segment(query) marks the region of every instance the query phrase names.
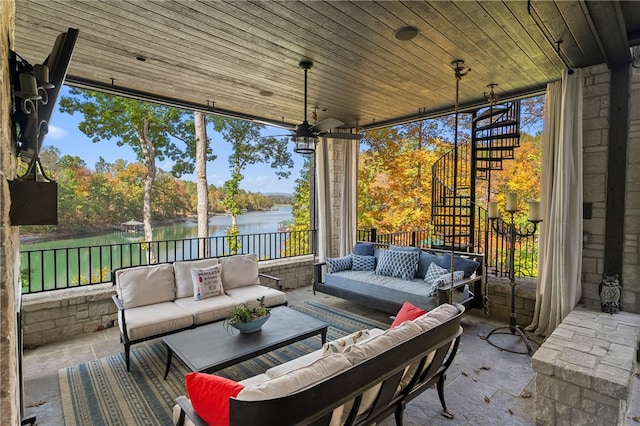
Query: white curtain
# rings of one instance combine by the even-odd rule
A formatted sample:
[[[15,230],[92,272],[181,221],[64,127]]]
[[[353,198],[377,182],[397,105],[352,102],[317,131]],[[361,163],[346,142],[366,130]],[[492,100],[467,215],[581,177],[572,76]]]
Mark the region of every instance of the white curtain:
[[[545,106],[542,158],[541,198],[543,217],[540,233],[537,295],[533,321],[526,329],[538,335],[549,336],[553,331],[573,309],[581,298],[581,274],[583,227],[582,217],[583,205],[583,192],[582,93],[583,81],[580,70],[565,70],[561,81],[550,83],[547,87]]]
[[[357,205],[357,178],[358,148],[359,142],[355,140],[331,139],[323,138],[319,141],[316,153],[316,161],[318,244],[318,258],[342,256],[351,253],[355,241]]]

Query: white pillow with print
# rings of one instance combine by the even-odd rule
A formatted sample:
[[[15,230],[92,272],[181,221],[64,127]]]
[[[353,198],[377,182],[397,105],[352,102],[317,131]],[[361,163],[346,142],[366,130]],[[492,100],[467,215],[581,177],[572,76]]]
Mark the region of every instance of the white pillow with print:
[[[222,269],[220,264],[205,268],[198,269],[194,268],[191,269],[194,291],[194,299],[196,301],[224,294],[224,290],[222,285],[221,274]]]
[[[438,288],[441,283],[440,281],[443,276],[449,272],[447,269],[441,267],[434,262],[432,262],[429,267],[425,276],[424,280],[430,288],[430,296],[437,296]]]

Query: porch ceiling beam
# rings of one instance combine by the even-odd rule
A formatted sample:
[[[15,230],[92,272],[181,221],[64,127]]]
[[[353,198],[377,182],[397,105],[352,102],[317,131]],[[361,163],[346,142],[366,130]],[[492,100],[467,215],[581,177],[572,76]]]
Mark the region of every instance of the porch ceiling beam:
[[[627,64],[631,62],[631,56],[629,48],[630,44],[627,35],[627,30],[622,10],[619,2],[588,1],[585,4],[588,14],[587,18],[594,27],[594,35],[597,35],[600,48],[607,64],[610,69],[623,64]]]

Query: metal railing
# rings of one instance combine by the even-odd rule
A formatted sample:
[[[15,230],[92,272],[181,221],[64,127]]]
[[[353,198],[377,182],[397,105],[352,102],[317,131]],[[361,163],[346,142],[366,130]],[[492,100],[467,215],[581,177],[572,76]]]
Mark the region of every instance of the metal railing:
[[[84,285],[90,285],[111,282],[111,270],[122,267],[167,262],[253,253],[257,254],[259,260],[278,259],[313,254],[312,242],[315,237],[316,230],[306,230],[253,234],[246,234],[235,236],[220,236],[147,242],[137,242],[91,246],[30,250],[20,251],[22,292],[24,294],[63,289]]]

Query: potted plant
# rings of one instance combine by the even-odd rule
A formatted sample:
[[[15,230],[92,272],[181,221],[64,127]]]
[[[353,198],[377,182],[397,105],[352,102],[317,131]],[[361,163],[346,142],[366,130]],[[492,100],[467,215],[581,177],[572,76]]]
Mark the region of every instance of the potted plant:
[[[244,334],[255,332],[261,329],[262,325],[267,321],[270,315],[270,310],[264,306],[264,295],[261,299],[257,299],[261,304],[253,309],[249,309],[246,304],[236,306],[226,318],[225,321],[225,326],[231,326],[237,329]]]

